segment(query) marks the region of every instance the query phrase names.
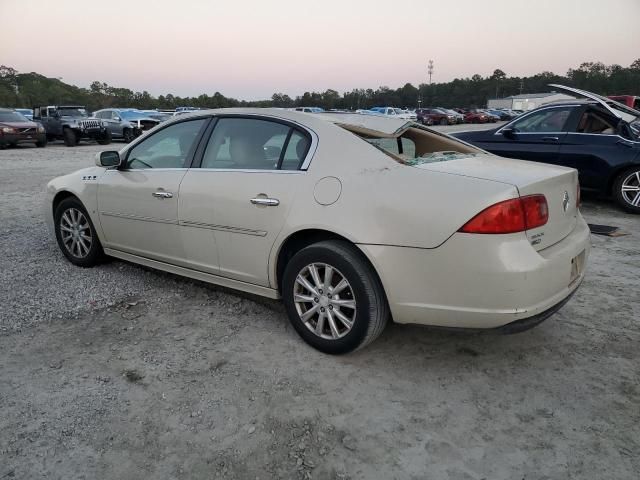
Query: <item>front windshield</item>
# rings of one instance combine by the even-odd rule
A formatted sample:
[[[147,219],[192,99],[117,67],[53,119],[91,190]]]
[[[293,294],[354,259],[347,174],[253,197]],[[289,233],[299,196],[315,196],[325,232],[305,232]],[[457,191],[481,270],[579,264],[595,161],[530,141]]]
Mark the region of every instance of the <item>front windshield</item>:
[[[89,116],[84,108],[58,108],[58,113],[62,116],[85,117]]]
[[[120,116],[124,119],[129,120],[134,120],[138,119],[147,118],[148,116],[146,113],[138,111],[121,111],[123,112],[119,112]]]
[[[29,122],[29,120],[21,114],[17,112],[13,111],[7,111],[9,112],[4,111],[6,112],[0,112],[0,122]]]

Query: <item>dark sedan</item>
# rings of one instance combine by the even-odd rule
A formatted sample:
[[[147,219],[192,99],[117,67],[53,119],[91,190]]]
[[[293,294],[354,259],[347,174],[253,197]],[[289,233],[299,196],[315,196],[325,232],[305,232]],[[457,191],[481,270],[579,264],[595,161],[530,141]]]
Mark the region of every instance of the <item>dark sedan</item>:
[[[454,136],[500,156],[567,166],[578,169],[581,188],[607,195],[612,195],[623,208],[633,213],[640,213],[640,112],[589,92],[554,85],[586,98],[586,100],[566,101],[543,106],[531,111],[496,129],[454,133]]]
[[[27,119],[25,116],[11,109],[0,109],[0,148],[26,143],[35,143],[37,147],[42,147],[46,146],[47,142],[45,130],[40,124]]]

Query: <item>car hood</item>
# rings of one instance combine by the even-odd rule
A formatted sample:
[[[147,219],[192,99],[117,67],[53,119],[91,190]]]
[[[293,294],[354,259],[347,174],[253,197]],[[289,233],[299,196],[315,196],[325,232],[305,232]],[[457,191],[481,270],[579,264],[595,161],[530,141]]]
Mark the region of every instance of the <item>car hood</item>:
[[[0,126],[6,127],[17,128],[35,128],[39,126],[34,122],[0,122]]]

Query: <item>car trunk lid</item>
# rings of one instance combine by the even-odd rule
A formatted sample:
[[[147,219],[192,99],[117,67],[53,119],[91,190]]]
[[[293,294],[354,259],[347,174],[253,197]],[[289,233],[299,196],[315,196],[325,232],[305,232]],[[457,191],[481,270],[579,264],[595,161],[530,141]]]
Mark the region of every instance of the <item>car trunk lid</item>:
[[[543,194],[547,201],[549,213],[547,224],[527,231],[526,235],[534,248],[540,250],[559,242],[573,231],[577,222],[578,210],[577,204],[578,184],[577,171],[569,168],[532,162],[508,159],[484,154],[463,157],[459,154],[453,160],[422,163],[414,162],[413,166],[423,169],[494,181],[511,185],[517,188],[520,196]]]

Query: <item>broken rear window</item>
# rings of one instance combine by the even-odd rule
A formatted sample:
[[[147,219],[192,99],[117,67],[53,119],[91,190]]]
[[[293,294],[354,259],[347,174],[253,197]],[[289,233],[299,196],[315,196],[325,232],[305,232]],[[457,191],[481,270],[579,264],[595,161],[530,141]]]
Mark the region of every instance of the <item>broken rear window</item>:
[[[348,125],[342,125],[343,127],[390,156],[396,161],[410,166],[419,164],[454,160],[467,157],[482,152],[478,149],[465,144],[455,139],[416,126],[407,128],[393,135],[386,135]]]

